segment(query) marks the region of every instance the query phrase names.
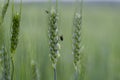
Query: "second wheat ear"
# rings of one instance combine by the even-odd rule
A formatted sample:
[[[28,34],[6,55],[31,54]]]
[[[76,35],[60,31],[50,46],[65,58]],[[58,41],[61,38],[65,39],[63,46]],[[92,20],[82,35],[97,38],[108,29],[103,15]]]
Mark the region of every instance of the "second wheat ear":
[[[81,49],[81,21],[82,19],[80,13],[76,13],[75,16],[74,26],[75,30],[74,28],[73,41],[73,49],[74,59],[74,63],[75,69],[79,69],[78,68],[80,61],[80,55],[81,51],[80,53]]]
[[[74,20],[73,27],[74,25],[73,39],[73,50],[74,60],[73,64],[74,62],[75,72],[75,80],[78,80],[79,78],[79,72],[81,76],[81,64],[82,66],[81,61],[82,51],[83,47],[81,41],[82,40],[81,33],[82,29],[81,31],[82,25],[82,4],[83,4],[81,0],[80,5],[80,10],[76,11],[74,16]]]
[[[75,80],[78,80],[79,69],[80,67],[81,59],[80,61],[82,47],[81,42],[81,34],[82,20],[82,15],[81,17],[80,13],[76,13],[74,19],[75,17],[74,22],[74,27],[73,40],[73,48],[74,62],[74,66],[76,71],[75,76]]]

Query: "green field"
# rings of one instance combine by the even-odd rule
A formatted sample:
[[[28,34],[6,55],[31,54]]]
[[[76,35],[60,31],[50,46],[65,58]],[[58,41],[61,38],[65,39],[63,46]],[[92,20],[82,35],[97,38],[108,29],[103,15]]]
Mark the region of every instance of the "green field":
[[[120,12],[119,7],[120,9],[120,3],[84,3],[83,12],[83,19],[82,38],[83,36],[82,42],[84,46],[84,49],[86,68],[85,80],[120,80],[120,27]],[[27,4],[23,4],[22,17],[20,36],[20,39],[16,54],[15,55],[15,79],[13,80],[31,80],[31,60],[33,60],[37,63],[38,69],[39,67],[40,80],[53,80],[53,70],[51,66],[51,62],[49,57],[48,36],[48,24],[47,15],[44,10],[48,10],[48,4],[44,3],[29,3],[31,4],[25,3]],[[61,48],[62,48],[60,52],[61,56],[59,59],[57,67],[57,74],[58,80],[74,80],[74,71],[72,49],[72,37],[73,21],[73,17],[75,9],[75,4],[73,3],[60,3],[59,6],[59,17],[60,15],[59,24],[60,35],[64,35],[64,40],[61,44]],[[9,39],[10,35],[11,17],[11,10],[10,12],[11,7],[9,7],[9,11],[7,13],[4,24],[3,24],[5,28],[5,34],[6,46],[10,45]],[[17,6],[16,11],[18,7],[19,6]]]

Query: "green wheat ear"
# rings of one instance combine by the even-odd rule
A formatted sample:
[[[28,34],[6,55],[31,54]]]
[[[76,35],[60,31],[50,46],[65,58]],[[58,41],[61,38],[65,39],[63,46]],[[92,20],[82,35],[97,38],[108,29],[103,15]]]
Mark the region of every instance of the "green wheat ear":
[[[14,70],[14,55],[18,44],[18,40],[20,27],[20,17],[21,17],[20,13],[15,13],[12,18],[12,25],[11,38],[11,48],[10,46],[11,57],[12,69],[11,76],[11,80],[13,80]]]
[[[31,62],[32,74],[32,80],[40,80],[38,70],[36,63],[33,61]]]
[[[84,61],[85,63],[84,58],[85,58],[83,52],[84,47],[83,46],[81,41],[82,39],[81,35],[82,21],[82,14],[83,0],[81,0],[80,5],[80,10],[76,11],[75,15],[74,16],[74,21],[73,25],[74,25],[73,40],[73,48],[74,62],[74,66],[76,71],[75,74],[75,80],[80,80],[78,79],[83,80],[84,79],[85,71],[85,65]]]
[[[13,15],[12,22],[12,30],[11,35],[12,33],[11,40],[11,48],[10,49],[12,57],[13,56],[17,47],[18,43],[19,30],[20,26],[20,15],[21,14],[17,13]]]
[[[21,14],[22,4],[22,0],[21,0],[20,7],[20,12],[18,13],[17,11],[15,14],[14,9],[14,0],[13,0],[12,9],[12,20],[11,33],[11,40],[10,38],[11,44],[10,49],[11,55],[10,53],[11,59],[11,69],[12,67],[11,74],[11,80],[15,79],[14,78],[14,57],[15,53],[18,43],[19,32],[20,28]]]
[[[81,70],[83,66],[82,64],[83,64],[81,60],[83,60],[81,58],[83,57],[82,54],[83,47],[81,41],[81,32],[82,22],[82,18],[81,14],[77,12],[76,14],[75,12],[74,20],[74,24],[73,22],[74,27],[73,40],[73,48],[74,62],[74,66],[76,71],[75,76],[75,80],[78,80],[79,75],[78,77],[79,72],[80,74],[80,76],[84,74],[81,74],[82,73],[84,72],[80,72],[83,70]]]
[[[1,54],[0,52],[1,56],[2,60],[1,59],[2,63],[3,69],[2,75],[3,73],[2,77],[2,80],[10,80],[10,58],[8,53],[5,48],[6,47],[2,47]]]
[[[57,61],[60,56],[59,50],[60,48],[59,40],[59,36],[58,33],[59,35],[58,30],[58,14],[54,8],[52,8],[49,13],[49,28],[48,33],[49,31],[49,41],[50,55],[50,60],[51,58],[53,68],[56,68]]]
[[[73,45],[73,49],[74,59],[74,63],[75,69],[78,69],[80,62],[81,48],[82,47],[81,44],[81,26],[82,18],[80,14],[81,13],[76,13],[74,19],[74,26],[75,30],[74,28],[73,38],[73,42],[74,40]]]

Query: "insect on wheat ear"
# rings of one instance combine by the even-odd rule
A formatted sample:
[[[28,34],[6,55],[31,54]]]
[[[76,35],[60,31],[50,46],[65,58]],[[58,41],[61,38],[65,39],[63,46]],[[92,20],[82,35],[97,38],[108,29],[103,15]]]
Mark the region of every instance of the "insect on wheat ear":
[[[49,11],[47,10],[44,11],[48,14],[49,14]]]
[[[62,41],[64,40],[63,35],[60,36],[60,37],[61,42]]]

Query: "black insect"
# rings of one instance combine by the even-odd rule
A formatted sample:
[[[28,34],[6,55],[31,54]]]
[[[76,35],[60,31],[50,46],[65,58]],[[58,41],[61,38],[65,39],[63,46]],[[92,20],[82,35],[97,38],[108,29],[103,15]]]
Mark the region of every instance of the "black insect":
[[[63,35],[61,35],[60,38],[61,41],[63,41]]]
[[[50,12],[47,10],[44,11],[48,14]]]

